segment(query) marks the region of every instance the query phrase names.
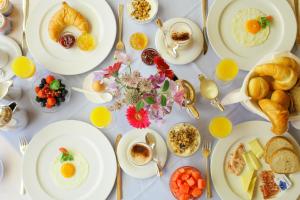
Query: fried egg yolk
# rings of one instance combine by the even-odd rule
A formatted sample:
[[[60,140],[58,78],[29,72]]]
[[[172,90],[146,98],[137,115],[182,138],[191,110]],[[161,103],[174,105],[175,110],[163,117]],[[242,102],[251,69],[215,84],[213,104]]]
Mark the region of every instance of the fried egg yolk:
[[[258,33],[261,29],[261,27],[258,21],[259,20],[253,19],[249,20],[246,22],[246,28],[247,32],[254,34]]]
[[[75,166],[71,163],[64,163],[61,167],[61,172],[62,176],[66,178],[70,178],[74,176],[76,171],[76,170]]]

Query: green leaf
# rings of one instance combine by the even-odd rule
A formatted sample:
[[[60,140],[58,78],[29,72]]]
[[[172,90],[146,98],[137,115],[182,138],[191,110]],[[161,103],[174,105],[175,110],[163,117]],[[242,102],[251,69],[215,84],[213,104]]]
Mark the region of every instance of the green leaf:
[[[144,103],[143,100],[140,100],[136,105],[136,109],[138,112],[144,107]]]
[[[270,26],[270,22],[267,17],[262,17],[259,19],[259,23],[262,29],[264,29],[268,26]]]
[[[63,153],[65,154],[62,154],[60,161],[63,162],[69,161],[73,161],[74,159],[73,155],[72,155],[68,153]]]
[[[165,81],[163,85],[162,92],[166,92],[169,88],[169,84],[170,84],[168,80],[165,80]]]
[[[50,84],[50,89],[53,90],[58,90],[60,87],[60,82],[57,80],[53,80]]]
[[[166,106],[167,102],[167,100],[166,96],[162,95],[161,98],[161,104],[162,106]]]
[[[148,97],[143,100],[145,100],[147,104],[154,104],[155,102],[154,98],[152,97]]]

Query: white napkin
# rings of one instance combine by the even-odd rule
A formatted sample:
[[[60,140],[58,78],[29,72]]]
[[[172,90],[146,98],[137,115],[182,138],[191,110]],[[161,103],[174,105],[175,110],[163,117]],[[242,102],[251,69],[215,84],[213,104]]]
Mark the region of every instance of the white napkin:
[[[0,199],[3,200],[27,200],[31,199],[27,196],[29,195],[21,196],[19,192],[20,190],[21,170],[21,166],[22,166],[20,154],[14,148],[4,137],[0,136],[0,158],[3,162],[4,166],[4,176],[2,182],[0,182]]]

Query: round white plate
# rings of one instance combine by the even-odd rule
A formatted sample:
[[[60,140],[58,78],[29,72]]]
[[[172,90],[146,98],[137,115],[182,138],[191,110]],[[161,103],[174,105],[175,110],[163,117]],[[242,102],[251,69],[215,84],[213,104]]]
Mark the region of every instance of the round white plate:
[[[116,160],[114,151],[109,141],[101,131],[86,123],[73,120],[68,120],[66,121],[61,121],[51,124],[44,128],[31,140],[25,155],[23,163],[23,177],[26,190],[33,200],[61,200],[65,199],[82,200],[96,200],[100,199],[104,200],[109,194],[114,186],[116,175]],[[58,149],[61,147],[65,147],[81,154],[88,163],[89,167],[88,175],[85,181],[77,188],[67,190],[59,186],[57,186],[52,176],[53,171],[53,163],[58,154]]]
[[[190,25],[192,29],[192,40],[193,40],[190,46],[180,49],[178,49],[178,56],[175,58],[168,54],[166,47],[164,43],[164,37],[162,32],[159,28],[157,32],[156,31],[155,42],[156,48],[163,58],[168,62],[172,64],[181,65],[187,64],[192,62],[193,61],[201,54],[203,47],[203,42],[204,42],[202,33],[199,26],[194,22],[186,18],[173,18],[163,23],[165,24],[163,24],[164,31],[168,31],[169,27],[171,27],[174,23],[179,22],[184,22]]]
[[[270,0],[266,1],[258,0],[215,0],[211,7],[208,15],[207,26],[208,35],[211,45],[220,58],[231,58],[237,61],[240,68],[247,71],[251,70],[260,59],[270,52],[275,52],[290,51],[294,45],[296,37],[297,27],[296,21],[294,13],[287,0]],[[249,48],[250,47],[245,47],[237,42],[234,38],[231,30],[232,20],[238,11],[247,8],[255,8],[262,11],[264,13],[273,17],[273,21],[270,28],[270,34],[267,40],[262,44],[258,46]]]
[[[61,7],[62,1],[60,0],[53,0],[49,1],[40,1],[28,19],[26,32],[28,47],[34,58],[47,69],[52,72],[64,75],[72,75],[84,73],[92,69],[101,63],[105,59],[112,49],[115,40],[116,32],[116,23],[114,15],[110,7],[105,0],[96,1],[94,0],[86,0],[82,1],[78,0],[67,0],[68,4],[80,12],[88,19],[92,29],[91,33],[96,37],[97,45],[95,50],[88,52],[82,51],[76,46],[70,49],[65,49],[59,44],[51,40],[48,33],[48,25],[51,18]],[[78,36],[79,32],[73,27],[66,28]]]
[[[0,35],[0,49],[5,52],[9,55],[9,60],[7,64],[7,65],[2,68],[4,71],[5,72],[4,77],[0,77],[0,82],[6,81],[14,77],[14,74],[11,68],[11,63],[14,58],[22,55],[21,49],[20,48],[18,44],[14,40],[7,36]]]
[[[117,153],[118,160],[123,171],[130,176],[141,179],[149,178],[157,174],[157,167],[155,163],[151,162],[144,166],[137,166],[133,164],[132,163],[129,159],[127,155],[128,149],[131,144],[136,141],[137,142],[145,142],[145,135],[149,132],[153,134],[155,136],[157,144],[156,149],[156,154],[162,166],[164,166],[166,162],[167,158],[167,148],[165,143],[162,137],[156,131],[149,129],[133,129],[124,135],[121,140],[118,146]]]
[[[267,122],[261,121],[250,121],[248,122],[242,123],[234,127],[232,134],[228,137],[219,141],[215,146],[213,152],[211,159],[211,171],[212,179],[215,189],[220,197],[224,200],[233,199],[243,199],[248,200],[247,192],[243,192],[241,181],[241,177],[236,176],[229,172],[226,167],[227,161],[230,157],[230,153],[233,152],[240,143],[244,144],[247,150],[249,150],[247,143],[256,138],[257,138],[264,147],[268,140],[275,136],[271,131],[271,124]],[[294,185],[288,190],[277,195],[275,199],[297,199],[300,193],[299,189],[300,183],[300,172],[289,175],[289,177]],[[259,187],[255,188],[254,200],[259,200],[263,199],[263,197]],[[292,136],[288,132],[284,136],[288,137],[294,144],[297,150],[299,154],[300,147]],[[259,160],[262,164],[264,170],[271,170],[265,162],[263,158]]]
[[[95,95],[85,94],[85,97],[90,101],[97,104],[101,104],[106,103],[111,101],[113,97],[110,95],[107,96],[107,99],[95,98]],[[82,86],[84,90],[95,92],[92,88],[92,85],[94,77],[93,72],[86,76],[86,77],[83,82],[83,86]],[[104,81],[104,83],[109,84],[113,80],[105,78]]]

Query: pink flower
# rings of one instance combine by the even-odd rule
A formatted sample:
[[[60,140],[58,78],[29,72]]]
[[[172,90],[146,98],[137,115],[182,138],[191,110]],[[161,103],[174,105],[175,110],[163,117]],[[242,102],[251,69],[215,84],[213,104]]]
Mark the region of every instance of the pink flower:
[[[131,57],[127,54],[121,51],[115,51],[114,56],[114,60],[115,58],[116,62],[120,62],[126,65],[129,65],[132,61]]]
[[[118,73],[120,69],[122,64],[121,62],[117,62],[116,64],[115,62],[113,66],[110,66],[105,69],[104,70],[105,74],[104,75],[105,78],[109,78],[113,76],[113,77],[117,77],[118,75]]]
[[[139,111],[137,111],[135,106],[129,106],[127,110],[127,115],[126,113],[127,119],[130,125],[136,128],[143,129],[141,128],[146,128],[150,126],[150,121],[148,116],[148,112],[144,109],[142,109]]]

